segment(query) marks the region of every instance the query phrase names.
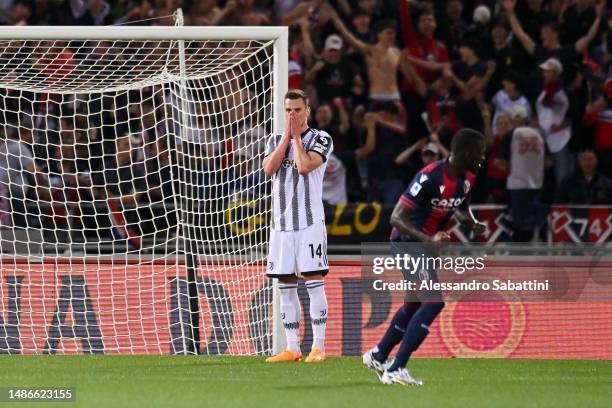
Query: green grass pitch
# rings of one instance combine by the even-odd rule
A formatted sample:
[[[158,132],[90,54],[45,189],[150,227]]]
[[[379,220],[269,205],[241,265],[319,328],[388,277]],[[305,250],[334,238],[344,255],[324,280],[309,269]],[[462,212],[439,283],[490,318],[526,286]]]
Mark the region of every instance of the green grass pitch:
[[[362,366],[360,357],[332,358],[322,364],[291,363],[265,364],[262,357],[106,356],[2,356],[0,360],[0,387],[76,387],[77,401],[72,403],[27,403],[11,404],[0,401],[0,406],[107,407],[296,407],[440,407],[612,407],[612,361],[443,359],[414,359],[410,364],[412,375],[425,381],[424,387],[387,386],[380,384],[375,374]]]

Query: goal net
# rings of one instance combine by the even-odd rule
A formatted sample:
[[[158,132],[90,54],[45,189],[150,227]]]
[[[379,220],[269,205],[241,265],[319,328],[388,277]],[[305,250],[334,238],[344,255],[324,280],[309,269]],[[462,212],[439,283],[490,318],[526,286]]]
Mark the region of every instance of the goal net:
[[[272,289],[265,278],[264,261],[268,230],[270,187],[260,169],[267,135],[279,129],[278,116],[286,82],[282,61],[286,59],[286,28],[116,27],[5,27],[0,30],[0,230],[0,353],[263,354],[272,350]]]

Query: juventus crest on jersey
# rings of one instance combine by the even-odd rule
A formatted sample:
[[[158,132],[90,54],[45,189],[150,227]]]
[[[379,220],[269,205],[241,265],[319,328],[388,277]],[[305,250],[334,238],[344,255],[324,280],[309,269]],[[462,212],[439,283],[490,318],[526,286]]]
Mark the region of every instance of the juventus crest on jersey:
[[[294,157],[293,143],[290,143],[280,167],[273,179],[273,213],[272,228],[279,231],[296,231],[311,226],[316,221],[324,220],[324,213],[322,199],[322,188],[327,159],[333,150],[333,144],[332,139],[328,133],[310,128],[302,134],[302,142],[306,151],[318,153],[323,159],[324,163],[306,175],[299,175]],[[283,135],[272,135],[268,140],[266,147],[265,156],[271,154],[282,139]]]

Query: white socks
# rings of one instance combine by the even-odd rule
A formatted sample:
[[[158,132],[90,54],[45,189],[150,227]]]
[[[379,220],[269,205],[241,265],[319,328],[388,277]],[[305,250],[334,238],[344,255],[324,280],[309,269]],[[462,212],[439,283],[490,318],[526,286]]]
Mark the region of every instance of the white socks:
[[[310,314],[313,333],[313,342],[312,349],[317,348],[323,351],[324,349],[325,334],[327,318],[327,302],[323,280],[306,280],[305,284],[307,288],[310,300]]]
[[[299,330],[301,306],[299,300],[297,288],[297,283],[279,283],[278,286],[280,290],[280,310],[283,323],[285,330],[287,342],[287,349],[295,353],[300,353],[299,340]]]

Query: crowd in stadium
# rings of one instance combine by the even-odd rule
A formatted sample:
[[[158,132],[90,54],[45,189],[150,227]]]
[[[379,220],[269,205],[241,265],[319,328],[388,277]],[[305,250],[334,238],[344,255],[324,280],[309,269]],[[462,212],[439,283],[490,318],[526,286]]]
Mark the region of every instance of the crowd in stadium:
[[[447,156],[453,133],[465,126],[483,131],[488,143],[487,162],[478,176],[472,203],[509,203],[509,190],[536,190],[545,203],[612,204],[612,50],[611,9],[605,1],[587,0],[423,0],[232,0],[226,1],[196,0],[1,0],[0,22],[9,25],[42,25],[173,24],[175,9],[184,8],[186,25],[287,25],[290,29],[289,87],[306,89],[312,108],[312,127],[325,130],[333,137],[334,152],[327,165],[323,198],[330,204],[360,201],[394,204],[414,174],[425,164]],[[147,145],[150,151],[140,158],[142,171],[114,172],[117,193],[127,200],[156,201],[162,197],[164,174],[169,172],[166,144],[161,140]],[[87,162],[87,170],[121,168],[119,161],[135,159],[120,153],[134,148],[129,120],[125,120],[127,128],[117,132],[113,143],[118,163],[92,164],[91,160],[79,160],[79,150],[73,147],[72,152],[32,152],[37,157],[45,156],[58,173],[85,174],[74,167]],[[101,118],[88,134],[72,130],[92,128],[77,108],[70,123],[52,123],[56,149],[66,137],[68,145],[91,144],[82,154],[101,158],[104,123],[121,123],[121,118]],[[517,126],[542,135],[547,150],[542,163],[513,165],[519,153],[538,146],[512,143],[510,135]],[[138,103],[129,106],[142,112],[127,112],[127,117],[143,117],[140,127],[152,130],[159,121],[154,95],[139,95]],[[19,111],[20,107],[10,107],[11,91],[5,91],[3,112]],[[149,189],[145,198],[134,186],[139,177]],[[114,113],[106,107],[84,108],[107,116]],[[73,154],[73,161],[52,163],[55,157]],[[93,173],[90,180],[73,180],[75,184],[97,183]],[[21,139],[25,141],[31,123],[19,131]],[[68,196],[80,193],[67,188],[62,194]],[[24,120],[7,115],[6,122]],[[158,173],[155,180],[143,176]],[[34,141],[35,149],[45,149]],[[17,132],[14,126],[6,132]]]
[[[318,126],[329,131],[334,137],[335,153],[341,163],[330,167],[346,168],[348,198],[394,203],[410,178],[424,164],[446,155],[453,132],[463,127],[471,127],[485,132],[489,147],[486,166],[479,175],[473,202],[508,203],[507,178],[515,171],[522,180],[538,179],[544,182],[511,186],[516,189],[540,189],[545,201],[579,204],[608,204],[612,202],[612,102],[611,59],[612,37],[609,27],[609,7],[593,0],[559,1],[528,0],[524,1],[367,1],[302,2],[279,20],[292,26],[291,76],[294,86],[309,89],[316,108],[315,119]],[[509,145],[507,135],[517,126],[530,127],[539,132],[546,142],[545,166],[509,166],[517,149]],[[427,113],[428,129],[422,119],[422,111]]]

